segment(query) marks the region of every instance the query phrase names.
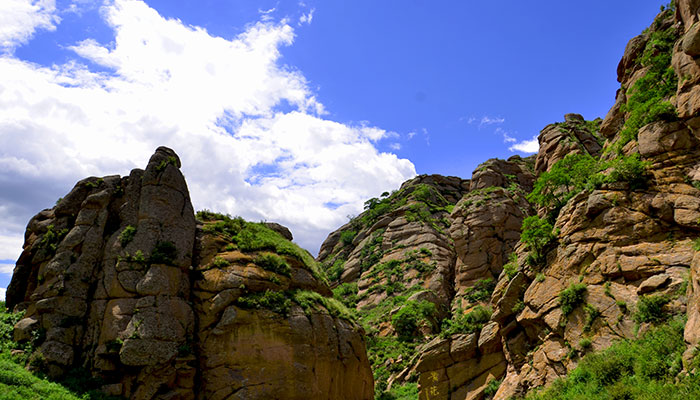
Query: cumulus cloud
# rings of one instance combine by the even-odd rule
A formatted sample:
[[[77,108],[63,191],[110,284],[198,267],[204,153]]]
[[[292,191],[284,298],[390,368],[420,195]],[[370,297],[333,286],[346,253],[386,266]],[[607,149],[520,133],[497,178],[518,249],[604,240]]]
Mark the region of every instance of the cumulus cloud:
[[[43,67],[9,56],[0,58],[0,171],[0,216],[13,221],[12,229],[0,232],[0,254],[16,252],[9,259],[16,258],[27,219],[69,191],[75,181],[89,175],[127,174],[131,168],[142,167],[159,144],[172,147],[181,157],[195,208],[207,208],[251,219],[277,221],[290,227],[299,243],[314,252],[329,232],[346,222],[346,215],[359,213],[365,199],[396,187],[416,174],[412,162],[377,150],[377,143],[396,134],[366,124],[348,125],[326,119],[324,106],[317,101],[302,72],[281,63],[280,49],[294,43],[294,29],[285,21],[277,23],[268,20],[249,25],[245,32],[231,40],[213,36],[203,28],[187,26],[178,20],[164,18],[142,1],[115,0],[105,5],[102,14],[115,35],[112,43],[100,43],[90,38],[71,45],[77,59],[62,65]],[[98,72],[90,69],[85,59],[102,67]]]
[[[56,30],[56,24],[60,22],[60,18],[56,14],[56,9],[55,0],[2,0],[0,3],[0,48],[7,52],[12,50],[16,47],[27,42],[34,34],[37,29]]]
[[[0,288],[0,301],[5,301],[6,295],[6,289],[4,288]]]
[[[521,142],[515,144],[509,147],[509,151],[516,151],[526,153],[534,153],[538,152],[539,148],[539,143],[536,135],[530,140],[525,140]]]

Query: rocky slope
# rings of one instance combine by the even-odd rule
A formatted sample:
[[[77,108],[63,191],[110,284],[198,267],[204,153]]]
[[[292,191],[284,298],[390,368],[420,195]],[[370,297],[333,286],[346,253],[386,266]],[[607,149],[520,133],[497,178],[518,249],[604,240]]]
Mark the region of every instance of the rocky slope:
[[[178,156],[171,150],[161,147],[153,154],[145,170],[134,169],[128,177],[89,178],[79,182],[54,208],[40,212],[28,224],[24,247],[7,293],[7,306],[26,312],[15,328],[15,341],[31,341],[36,348],[29,365],[57,378],[79,367],[103,381],[103,392],[132,399],[205,399],[334,398],[365,399],[372,397],[373,385],[362,330],[340,304],[329,298],[330,292],[310,255],[290,242],[290,232],[277,224],[256,224],[207,212],[198,215],[207,221],[196,221]]]
[[[540,150],[535,159],[490,160],[480,166],[450,201],[439,203],[405,193],[424,179],[430,190],[437,193],[447,187],[456,187],[457,178],[420,177],[408,182],[395,194],[368,202],[365,212],[329,236],[319,256],[322,266],[336,271],[338,288],[356,282],[360,301],[355,305],[371,335],[369,349],[378,389],[419,379],[420,399],[503,399],[526,395],[532,388],[548,385],[574,368],[583,355],[607,348],[616,340],[633,338],[672,315],[688,315],[685,338],[689,345],[685,363],[691,362],[700,338],[699,234],[700,230],[700,126],[698,89],[700,81],[700,30],[696,11],[700,2],[686,0],[662,11],[647,30],[630,41],[617,71],[621,85],[616,102],[604,120],[586,121],[577,114],[567,114],[564,121],[544,127],[539,137]],[[399,332],[402,310],[411,307],[407,299],[433,302],[436,313],[411,309],[424,319],[413,332]],[[438,267],[414,280],[417,275],[397,253],[407,248]],[[371,345],[383,338],[394,338],[411,350],[387,358],[384,347]],[[413,291],[376,291],[376,285],[389,282],[404,289],[421,285]],[[410,207],[428,210],[422,224],[411,220]],[[376,269],[384,271],[391,260],[401,260],[393,266],[391,278],[377,279]],[[367,259],[371,242],[381,251]]]

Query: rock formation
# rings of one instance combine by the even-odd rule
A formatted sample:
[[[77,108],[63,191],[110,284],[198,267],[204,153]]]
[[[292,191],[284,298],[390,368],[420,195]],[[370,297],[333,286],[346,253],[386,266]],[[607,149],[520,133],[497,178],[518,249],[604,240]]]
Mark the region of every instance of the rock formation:
[[[327,297],[330,292],[310,255],[287,240],[291,233],[280,225],[255,224],[207,212],[201,214],[207,221],[196,221],[177,154],[163,146],[154,153],[145,170],[134,169],[128,177],[111,176],[81,180],[54,208],[40,212],[28,224],[24,247],[7,293],[7,306],[27,312],[14,329],[17,342],[33,339],[38,348],[32,356],[32,365],[57,378],[74,368],[82,368],[104,381],[103,392],[132,399],[232,399],[307,398],[330,399],[369,399],[374,386],[366,355],[362,329]]]

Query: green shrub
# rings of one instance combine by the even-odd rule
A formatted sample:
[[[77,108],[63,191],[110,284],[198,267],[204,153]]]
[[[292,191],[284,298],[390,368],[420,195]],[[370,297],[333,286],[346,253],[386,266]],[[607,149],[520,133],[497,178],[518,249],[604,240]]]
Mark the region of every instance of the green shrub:
[[[581,339],[580,339],[578,344],[579,348],[584,349],[591,347],[592,343],[592,341],[588,338],[583,338]]]
[[[512,280],[518,272],[519,268],[517,256],[514,252],[509,255],[509,262],[504,265],[503,269],[508,279],[508,280]]]
[[[239,306],[243,308],[262,309],[267,309],[285,316],[287,315],[291,306],[291,300],[282,292],[273,291],[268,289],[263,292],[259,292],[239,297],[236,301]]]
[[[597,160],[588,154],[570,154],[553,164],[549,171],[541,173],[534,185],[531,193],[527,195],[527,200],[540,206],[545,207],[553,211],[554,217],[567,201],[581,191],[591,189],[603,178],[599,175],[600,167]]]
[[[585,333],[591,329],[593,323],[594,323],[595,319],[601,315],[600,311],[593,306],[589,304],[585,304],[584,306],[584,310],[586,314],[584,329]]]
[[[409,382],[402,385],[393,384],[391,390],[387,392],[384,392],[375,397],[376,400],[413,400],[418,399],[418,384],[414,382]]]
[[[215,257],[211,264],[212,267],[219,268],[224,268],[229,266],[230,265],[229,261],[225,259],[222,257],[216,256],[218,257]]]
[[[40,247],[47,253],[51,254],[55,254],[58,245],[66,235],[68,233],[68,229],[55,230],[54,225],[49,225],[46,231],[40,241]]]
[[[486,278],[478,281],[474,286],[470,288],[465,291],[464,298],[471,303],[484,302],[490,299],[494,289],[495,289],[496,283],[492,278]]]
[[[694,374],[679,374],[682,368],[681,358],[686,347],[683,337],[684,320],[678,318],[667,325],[660,325],[646,333],[641,339],[620,341],[603,351],[585,356],[579,363],[576,369],[572,370],[567,377],[557,380],[548,389],[527,395],[527,400],[546,400],[583,399],[599,400],[618,399],[670,399],[679,400],[700,397],[700,377]],[[586,348],[585,343],[578,342],[581,348]]]
[[[330,315],[350,321],[354,321],[355,317],[352,311],[351,311],[343,304],[339,300],[332,298],[328,298],[316,292],[305,290],[296,290],[291,293],[292,300],[298,304],[304,309],[305,313],[309,314],[313,310],[319,310],[321,306],[326,309]]]
[[[177,159],[173,156],[169,156],[166,160],[162,160],[156,168],[156,172],[161,172],[165,170],[165,168],[169,165],[173,165],[177,168]]]
[[[328,278],[331,282],[339,281],[342,275],[344,268],[345,260],[341,259],[336,259],[331,267],[329,267],[326,271]]]
[[[540,283],[544,281],[546,278],[544,274],[545,273],[538,273],[536,276],[535,281]]]
[[[119,238],[119,240],[122,248],[126,247],[133,239],[136,233],[136,228],[133,226],[129,225],[120,233]]]
[[[291,273],[291,268],[287,262],[281,257],[273,253],[261,253],[255,258],[254,262],[259,266],[266,270],[282,275],[289,277]]]
[[[429,322],[430,320],[436,312],[435,304],[424,300],[419,302],[410,300],[405,302],[404,306],[392,316],[391,322],[393,327],[400,339],[405,340],[411,339],[415,334],[416,330],[422,322]]]
[[[637,311],[634,315],[634,320],[639,323],[649,322],[654,323],[660,322],[666,319],[667,316],[664,310],[664,306],[670,301],[670,298],[664,295],[648,295],[640,297],[637,303]]]
[[[177,256],[177,251],[176,247],[174,243],[170,241],[162,241],[157,243],[156,243],[149,259],[149,263],[156,264],[167,264],[171,265],[174,261]]]
[[[569,287],[561,291],[559,295],[559,301],[560,307],[564,316],[568,315],[579,305],[583,302],[586,291],[586,285],[581,283],[577,284],[572,282]]]
[[[656,31],[652,32],[644,50],[637,61],[643,66],[648,68],[646,74],[637,80],[627,92],[627,101],[620,110],[629,114],[620,133],[620,139],[610,148],[619,153],[628,142],[636,139],[640,128],[650,123],[661,120],[673,120],[678,117],[675,109],[668,99],[676,94],[678,82],[676,74],[671,65],[672,52],[673,46],[678,37],[677,28],[673,26],[663,31]]]
[[[358,285],[355,281],[351,283],[345,283],[341,284],[332,290],[334,298],[342,302],[346,307],[354,309],[356,307],[358,299],[358,291],[359,293]]]
[[[647,172],[648,162],[642,161],[639,154],[634,154],[629,156],[619,156],[606,165],[612,168],[611,172],[606,179],[607,182],[625,182],[629,183],[631,189],[640,189],[645,187],[647,182]]]
[[[345,246],[347,246],[351,245],[354,239],[357,234],[357,231],[352,230],[349,230],[341,232],[340,238],[340,242]]]
[[[486,398],[490,398],[494,395],[495,395],[499,388],[503,380],[501,379],[494,379],[489,382],[484,390],[484,395]]]
[[[521,237],[521,241],[528,245],[530,252],[528,260],[536,265],[541,265],[545,260],[545,249],[557,239],[552,226],[548,221],[537,216],[530,216],[523,220]]]
[[[465,314],[460,307],[456,310],[451,319],[447,319],[443,320],[441,334],[442,337],[448,337],[454,334],[461,333],[471,333],[480,331],[484,324],[489,321],[492,313],[491,309],[478,305],[469,312]]]

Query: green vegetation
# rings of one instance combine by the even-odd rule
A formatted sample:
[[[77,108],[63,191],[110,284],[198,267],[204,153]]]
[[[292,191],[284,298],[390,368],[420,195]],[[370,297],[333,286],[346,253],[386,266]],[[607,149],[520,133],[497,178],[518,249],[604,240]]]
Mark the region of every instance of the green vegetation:
[[[42,375],[34,375],[22,366],[31,358],[35,360],[34,364],[40,365],[38,353],[33,356],[34,347],[33,343],[20,344],[12,341],[13,326],[23,317],[24,312],[14,313],[9,313],[6,309],[4,302],[0,302],[0,399],[5,400],[117,400],[117,398],[107,396],[97,390],[103,383],[98,379],[90,377],[89,373],[81,369],[75,369],[71,371],[59,382],[51,382]],[[25,352],[15,355],[10,355],[13,348]]]
[[[434,303],[424,300],[419,302],[417,301],[407,300],[404,304],[392,317],[391,322],[397,334],[401,340],[411,340],[415,334],[418,327],[423,324],[430,324],[433,317],[436,313],[436,308]]]
[[[599,160],[587,154],[569,154],[561,160],[557,161],[548,172],[542,173],[535,182],[533,190],[527,197],[528,201],[548,210],[548,222],[553,224],[562,207],[577,194],[585,190],[592,190],[604,183],[627,182],[632,190],[642,188],[647,184],[647,163],[642,161],[638,153],[628,156],[619,155],[614,159],[607,161]]]
[[[136,233],[136,227],[132,226],[133,225],[129,225],[120,233],[119,237],[119,240],[122,248],[126,247],[133,239]]]
[[[341,243],[345,246],[347,246],[351,245],[354,239],[357,234],[357,231],[353,230],[349,230],[341,232],[340,239]]]
[[[287,262],[281,257],[273,253],[261,253],[255,258],[254,262],[259,266],[266,270],[282,275],[289,277],[291,274],[291,268]]]
[[[488,384],[484,390],[484,395],[486,399],[490,399],[494,395],[495,395],[499,388],[503,380],[501,379],[492,379]]]
[[[161,172],[165,170],[168,165],[173,165],[177,168],[177,161],[176,157],[172,156],[169,156],[166,160],[162,160],[156,168],[156,171],[160,173]]]
[[[54,225],[49,225],[46,232],[43,236],[40,242],[40,246],[46,253],[51,254],[55,254],[58,245],[64,237],[65,237],[69,230],[66,228],[59,230],[55,229]]]
[[[478,305],[466,313],[461,309],[461,307],[456,310],[451,319],[446,319],[442,321],[441,337],[447,337],[459,333],[471,333],[480,331],[484,324],[489,321],[492,313],[491,309],[480,305]]]
[[[602,314],[599,310],[593,306],[589,304],[585,304],[583,307],[586,314],[584,329],[584,332],[588,332],[591,328],[596,318],[597,318]]]
[[[328,298],[316,292],[304,290],[298,290],[291,292],[291,299],[298,304],[304,309],[305,313],[309,314],[313,310],[320,310],[320,307],[325,308],[331,316],[351,321],[355,320],[354,312],[349,309],[340,301],[334,298]]]
[[[174,243],[169,241],[162,241],[155,244],[154,249],[153,249],[149,258],[149,263],[154,264],[165,264],[172,265],[174,261],[177,256],[177,251],[176,247]]]
[[[516,253],[511,253],[509,256],[509,262],[504,265],[503,269],[509,281],[513,279],[517,273],[519,269],[518,259]]]
[[[490,300],[491,296],[496,285],[494,279],[489,278],[480,280],[472,287],[465,291],[464,298],[471,303],[485,302]]]
[[[636,61],[648,70],[645,75],[636,81],[627,91],[627,101],[620,110],[629,114],[620,133],[620,138],[611,149],[619,154],[625,145],[636,138],[640,128],[650,123],[661,120],[671,121],[678,117],[675,109],[669,100],[676,93],[678,81],[675,72],[671,66],[672,50],[675,42],[678,38],[678,33],[675,25],[665,30],[652,32],[644,50]]]
[[[222,257],[218,256],[214,258],[215,259],[211,262],[211,266],[215,268],[224,268],[229,266],[230,265],[229,261],[228,261]]]
[[[683,400],[693,398],[700,398],[700,377],[696,374],[678,375],[682,368],[682,355],[686,348],[683,338],[684,319],[677,319],[668,324],[651,330],[640,339],[632,341],[619,341],[606,350],[585,356],[579,364],[567,377],[555,381],[549,389],[529,394],[527,400],[584,400],[632,399],[647,400],[663,399],[674,400]]]
[[[418,399],[418,384],[414,382],[410,382],[403,385],[393,385],[390,391],[381,393],[376,399],[379,400],[413,400]]]
[[[546,260],[546,250],[549,245],[556,240],[556,234],[550,222],[535,215],[525,218],[522,225],[521,241],[527,244],[530,251],[528,258],[528,263],[532,265],[542,265]]]
[[[359,293],[358,285],[355,281],[351,283],[344,283],[338,286],[332,290],[334,298],[341,302],[347,307],[353,309],[356,307],[358,299],[358,291]]]
[[[227,240],[242,252],[265,251],[263,250],[273,251],[279,255],[288,255],[302,262],[305,267],[318,279],[326,282],[327,278],[310,254],[263,224],[248,222],[239,217],[233,217],[204,210],[197,212],[197,218],[206,222],[203,231],[207,234],[216,234]]]
[[[392,397],[380,397],[383,396],[390,396],[393,391],[396,394],[393,389],[389,394],[385,393],[387,382],[392,373],[400,372],[408,366],[412,358],[416,353],[417,343],[409,341],[403,341],[393,337],[367,336],[367,344],[368,358],[372,367],[375,383],[375,399],[392,399]],[[417,399],[414,396],[412,400]]]
[[[657,323],[665,320],[668,316],[663,307],[670,301],[670,298],[664,295],[648,295],[646,296],[641,296],[637,303],[637,310],[633,317],[636,322],[641,323],[649,322],[653,323]]]
[[[585,284],[579,283],[571,283],[569,287],[561,291],[559,295],[559,301],[560,307],[564,316],[568,316],[572,311],[582,303],[583,303],[585,294],[587,290]]]
[[[97,178],[99,179],[87,181],[83,183],[83,186],[89,189],[92,189],[97,188],[103,184],[104,182],[105,181],[101,178]]]
[[[263,292],[252,293],[241,296],[236,300],[237,304],[242,308],[255,309],[266,309],[287,316],[291,306],[291,301],[287,294],[283,292],[273,291],[268,289]]]

